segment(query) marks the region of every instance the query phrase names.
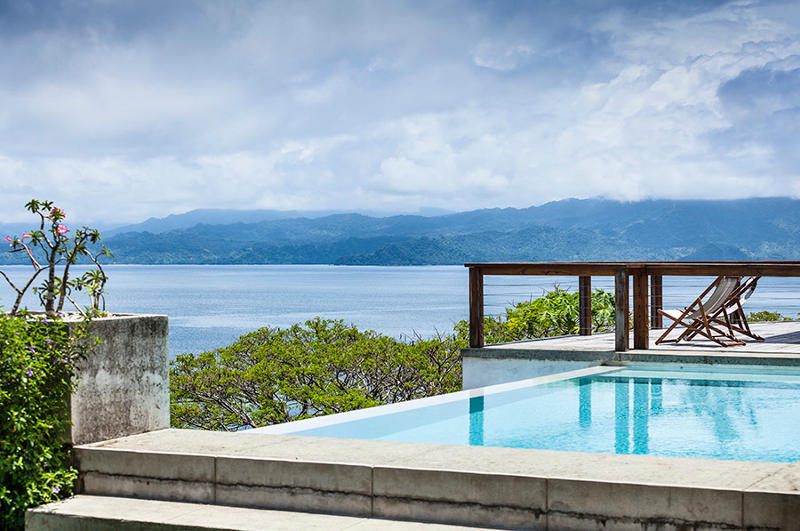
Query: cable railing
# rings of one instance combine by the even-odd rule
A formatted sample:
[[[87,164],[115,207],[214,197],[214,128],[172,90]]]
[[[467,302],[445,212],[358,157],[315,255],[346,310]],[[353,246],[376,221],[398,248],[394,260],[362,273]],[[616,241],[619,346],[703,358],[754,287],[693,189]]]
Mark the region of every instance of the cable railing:
[[[507,317],[507,312],[520,303],[527,302],[545,296],[556,289],[571,293],[579,292],[579,281],[577,277],[504,276],[497,275],[484,278],[484,318],[503,319]],[[782,277],[768,277],[760,279],[757,290],[748,300],[745,308],[746,314],[765,311],[779,314],[785,318],[798,319],[800,312],[800,278]],[[662,306],[666,309],[680,309],[687,305],[713,281],[715,277],[703,276],[680,277],[670,276],[662,278]],[[592,281],[592,290],[600,290],[614,293],[614,280],[610,277],[594,277]],[[651,315],[651,329],[659,328],[653,324]],[[629,297],[629,307],[633,304]]]
[[[579,334],[591,335],[591,291],[598,288],[615,292],[615,347],[617,351],[629,350],[630,315],[633,316],[633,346],[637,349],[649,349],[649,329],[663,327],[658,309],[684,305],[705,288],[716,276],[800,277],[800,261],[681,262],[638,262],[542,262],[520,263],[467,263],[469,278],[470,347],[479,348],[484,346],[483,318],[502,316],[510,305],[541,296],[549,289],[543,282],[526,282],[518,280],[522,277],[551,277],[550,291],[556,283],[561,289],[579,292]],[[749,304],[750,309],[776,311],[775,307],[768,306],[770,301],[778,301],[780,309],[787,308],[786,315],[796,318],[800,305],[796,291],[799,284],[762,282],[767,293],[754,296]],[[679,286],[677,293],[668,291],[665,297],[665,287],[671,288]],[[783,301],[796,301],[794,306]]]

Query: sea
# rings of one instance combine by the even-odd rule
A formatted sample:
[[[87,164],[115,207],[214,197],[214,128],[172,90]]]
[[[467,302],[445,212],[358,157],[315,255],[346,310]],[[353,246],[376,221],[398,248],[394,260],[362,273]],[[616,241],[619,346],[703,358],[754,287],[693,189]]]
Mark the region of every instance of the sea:
[[[242,335],[262,327],[286,327],[317,317],[336,319],[395,337],[430,336],[451,331],[455,323],[468,317],[468,273],[464,266],[405,266],[249,265],[109,265],[104,267],[109,278],[106,288],[106,307],[113,313],[166,314],[169,318],[169,347],[171,356],[208,351],[229,345]],[[578,288],[577,277],[490,276],[485,278],[485,314],[500,315],[512,304],[538,297],[557,286],[572,291]],[[796,318],[800,309],[800,278],[761,278],[757,291],[746,305],[746,311],[771,310]],[[713,279],[704,277],[664,277],[664,307],[677,308],[690,303]],[[32,269],[25,266],[0,266],[16,284],[25,281]],[[0,276],[0,310],[11,309],[14,293]],[[613,291],[613,278],[594,277],[592,287]],[[38,300],[31,292],[24,302],[30,309],[38,308]]]

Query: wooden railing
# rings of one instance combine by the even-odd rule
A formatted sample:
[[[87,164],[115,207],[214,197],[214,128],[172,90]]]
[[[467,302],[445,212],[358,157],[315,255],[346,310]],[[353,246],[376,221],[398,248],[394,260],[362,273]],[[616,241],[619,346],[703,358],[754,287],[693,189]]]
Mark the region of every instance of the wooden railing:
[[[800,277],[800,261],[740,261],[736,262],[543,262],[521,263],[468,263],[464,266],[469,268],[469,303],[470,347],[479,348],[484,347],[484,275],[544,275],[575,276],[579,277],[579,330],[581,335],[591,335],[591,276],[613,276],[615,280],[615,350],[626,352],[629,348],[629,284],[633,284],[633,345],[635,349],[649,349],[650,315],[653,328],[661,328],[662,324],[658,310],[662,304],[662,276],[727,276]]]

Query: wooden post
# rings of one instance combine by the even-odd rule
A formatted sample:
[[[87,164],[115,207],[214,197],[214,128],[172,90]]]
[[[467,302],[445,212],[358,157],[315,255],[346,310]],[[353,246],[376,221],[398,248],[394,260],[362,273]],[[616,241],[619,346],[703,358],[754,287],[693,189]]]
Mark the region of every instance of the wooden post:
[[[469,267],[469,346],[472,348],[482,348],[484,345],[484,307],[483,274],[479,267]]]
[[[662,292],[663,288],[661,275],[651,275],[651,289],[650,309],[651,329],[659,329],[663,328],[663,316],[657,312],[663,308],[663,303]]]
[[[592,335],[592,322],[591,283],[591,276],[579,276],[579,331],[580,335]]]
[[[628,276],[626,268],[622,267],[615,271],[615,350],[621,352],[628,351]]]
[[[634,330],[634,349],[649,349],[649,330],[648,307],[648,276],[644,271],[636,270],[633,275],[633,308]]]

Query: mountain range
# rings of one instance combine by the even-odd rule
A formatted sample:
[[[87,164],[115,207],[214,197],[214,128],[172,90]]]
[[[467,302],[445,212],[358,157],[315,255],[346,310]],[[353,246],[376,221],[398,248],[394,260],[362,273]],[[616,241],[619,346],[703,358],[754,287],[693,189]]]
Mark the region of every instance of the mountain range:
[[[115,256],[112,262],[146,264],[298,264],[393,265],[457,264],[470,261],[619,260],[791,260],[800,259],[800,200],[785,198],[756,198],[736,200],[651,200],[628,202],[600,199],[568,199],[522,209],[498,208],[434,215],[413,215],[379,216],[354,213],[200,210],[109,230],[104,241]],[[2,254],[0,263],[17,263],[22,256]]]

